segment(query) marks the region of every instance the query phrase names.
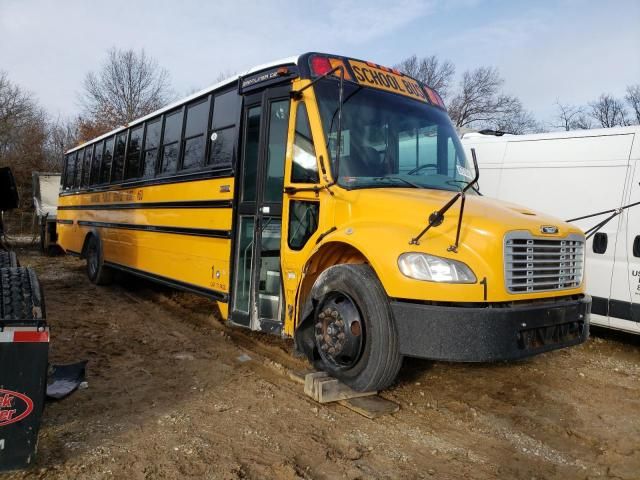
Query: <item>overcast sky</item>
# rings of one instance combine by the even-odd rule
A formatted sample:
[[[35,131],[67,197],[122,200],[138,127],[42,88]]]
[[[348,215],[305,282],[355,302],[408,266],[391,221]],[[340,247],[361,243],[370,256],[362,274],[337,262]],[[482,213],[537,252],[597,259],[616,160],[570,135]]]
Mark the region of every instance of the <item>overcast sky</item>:
[[[627,84],[640,83],[640,0],[589,1],[585,0],[544,1],[422,0],[345,0],[302,2],[298,1],[178,0],[130,0],[90,1],[0,0],[0,70],[6,70],[13,81],[37,95],[40,102],[53,114],[73,115],[78,112],[77,92],[87,71],[99,68],[109,47],[144,49],[169,71],[174,90],[181,95],[212,84],[222,72],[235,72],[276,59],[308,51],[331,52],[391,65],[414,53],[420,56],[434,54],[453,62],[459,75],[465,70],[482,65],[497,66],[505,80],[505,92],[518,96],[539,120],[551,121],[555,99],[580,105],[589,102],[605,91],[621,97]]]

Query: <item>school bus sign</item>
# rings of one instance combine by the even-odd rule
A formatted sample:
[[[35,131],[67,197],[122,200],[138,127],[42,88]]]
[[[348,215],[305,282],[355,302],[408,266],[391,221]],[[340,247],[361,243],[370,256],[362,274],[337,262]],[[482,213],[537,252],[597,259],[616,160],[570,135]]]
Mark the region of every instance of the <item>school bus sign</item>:
[[[349,59],[349,63],[356,79],[359,84],[366,86],[380,89],[403,95],[425,102],[429,101],[425,92],[417,82],[411,78],[393,72],[389,69],[384,69],[372,64]]]

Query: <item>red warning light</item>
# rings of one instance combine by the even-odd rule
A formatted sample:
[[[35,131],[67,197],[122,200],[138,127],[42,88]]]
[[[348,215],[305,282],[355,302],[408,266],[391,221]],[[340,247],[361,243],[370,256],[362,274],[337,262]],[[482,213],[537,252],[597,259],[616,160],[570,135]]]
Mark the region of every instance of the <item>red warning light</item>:
[[[329,58],[320,56],[313,56],[310,61],[312,73],[317,76],[321,76],[326,74],[332,70],[332,66]]]

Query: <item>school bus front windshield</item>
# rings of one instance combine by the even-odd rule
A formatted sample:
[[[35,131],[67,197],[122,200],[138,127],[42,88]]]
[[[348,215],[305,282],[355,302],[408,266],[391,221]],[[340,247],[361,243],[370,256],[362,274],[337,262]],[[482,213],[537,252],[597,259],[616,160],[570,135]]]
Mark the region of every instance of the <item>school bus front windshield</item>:
[[[416,186],[423,188],[458,191],[474,177],[461,145],[446,112],[420,101],[379,90],[345,83],[343,95],[341,146],[338,183],[345,188],[380,188]],[[334,172],[338,123],[338,100],[339,86],[335,80],[328,79],[317,83],[316,95],[328,146],[331,153]]]

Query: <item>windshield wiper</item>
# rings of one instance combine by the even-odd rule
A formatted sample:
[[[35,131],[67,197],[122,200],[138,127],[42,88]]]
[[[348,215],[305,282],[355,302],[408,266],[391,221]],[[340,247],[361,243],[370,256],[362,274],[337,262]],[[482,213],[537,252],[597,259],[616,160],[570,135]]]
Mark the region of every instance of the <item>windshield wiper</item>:
[[[394,176],[385,176],[381,177],[375,177],[372,179],[376,181],[391,180],[395,180],[401,182],[410,187],[419,189],[426,188],[419,185],[404,179],[400,177]]]
[[[467,182],[462,180],[449,180],[444,183],[450,184],[455,183],[462,183],[466,186]],[[483,195],[480,191],[477,185],[475,185],[471,187],[478,195],[483,196]]]
[[[475,149],[471,148],[472,157],[475,170],[475,177],[459,192],[450,199],[441,209],[434,212],[430,215],[428,225],[415,237],[411,239],[409,243],[413,245],[419,245],[419,240],[430,228],[440,226],[444,220],[444,214],[455,204],[458,199],[461,199],[461,204],[457,228],[455,244],[449,246],[447,250],[451,252],[457,253],[459,244],[461,226],[463,216],[466,197],[466,191],[478,182],[480,174],[476,156]]]

